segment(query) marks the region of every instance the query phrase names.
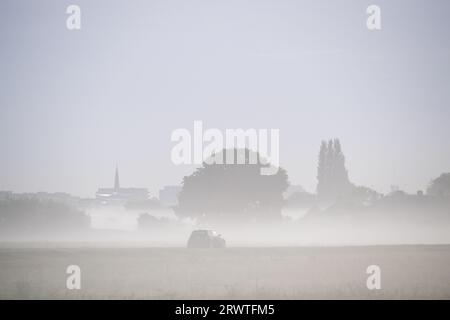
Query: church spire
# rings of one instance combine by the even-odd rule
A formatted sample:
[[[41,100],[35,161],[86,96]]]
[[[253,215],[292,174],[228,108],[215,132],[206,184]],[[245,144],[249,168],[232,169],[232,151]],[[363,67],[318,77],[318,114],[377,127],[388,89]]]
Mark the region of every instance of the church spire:
[[[114,188],[116,192],[120,189],[120,184],[119,177],[118,166],[116,165],[115,177],[114,184]]]

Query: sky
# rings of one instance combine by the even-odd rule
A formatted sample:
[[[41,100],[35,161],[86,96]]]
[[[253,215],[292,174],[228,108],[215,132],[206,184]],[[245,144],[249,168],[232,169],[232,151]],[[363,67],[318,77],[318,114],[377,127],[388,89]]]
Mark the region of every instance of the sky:
[[[154,194],[165,185],[178,184],[195,169],[188,165],[173,165],[170,156],[174,143],[170,138],[174,129],[185,128],[192,132],[194,120],[201,120],[205,128],[232,129],[237,128],[280,129],[280,163],[287,171],[292,184],[300,185],[310,192],[315,191],[318,150],[322,139],[340,138],[351,182],[388,193],[393,184],[410,193],[426,188],[431,179],[450,171],[450,36],[450,1],[427,1],[243,0],[55,1],[1,0],[0,6],[0,189],[18,192],[59,191],[92,198],[97,188],[113,186],[115,165],[119,166],[122,186],[147,187]],[[366,9],[371,3],[381,7],[382,30],[369,31],[366,26]],[[66,9],[71,3],[81,7],[81,30],[68,30]]]

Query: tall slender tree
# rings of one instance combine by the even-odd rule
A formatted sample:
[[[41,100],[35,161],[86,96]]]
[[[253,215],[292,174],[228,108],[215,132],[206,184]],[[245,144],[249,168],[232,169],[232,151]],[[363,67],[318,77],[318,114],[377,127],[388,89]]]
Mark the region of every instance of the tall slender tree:
[[[317,192],[319,199],[322,203],[333,203],[339,196],[348,192],[351,184],[348,178],[348,172],[345,166],[345,159],[339,139],[335,139],[328,142],[322,141],[319,154],[319,158],[317,178],[318,179]]]
[[[326,183],[325,185],[326,168],[327,164],[326,160],[327,154],[327,144],[325,140],[322,140],[320,149],[319,154],[317,173],[317,178],[318,182],[317,187],[317,194],[323,194],[325,191]]]

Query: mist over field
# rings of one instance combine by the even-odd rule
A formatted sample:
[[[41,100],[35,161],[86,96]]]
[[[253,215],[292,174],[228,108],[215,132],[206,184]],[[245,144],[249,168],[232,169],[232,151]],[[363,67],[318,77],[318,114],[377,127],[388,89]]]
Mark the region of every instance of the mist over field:
[[[366,247],[227,248],[223,250],[172,248],[46,248],[0,248],[0,299],[7,299],[450,299],[450,287],[448,266],[450,259],[448,246],[378,246]],[[65,286],[67,265],[77,262],[82,271],[81,290],[68,290]],[[366,267],[375,263],[382,269],[381,290],[368,290],[366,286],[367,276]]]
[[[361,1],[303,0],[192,0],[141,0],[55,1],[1,0],[0,5],[0,273],[0,299],[136,299],[298,299],[309,298],[344,299],[450,298],[450,78],[450,1],[440,0]],[[81,288],[66,281],[71,274],[82,273]],[[381,282],[366,282],[381,271]]]

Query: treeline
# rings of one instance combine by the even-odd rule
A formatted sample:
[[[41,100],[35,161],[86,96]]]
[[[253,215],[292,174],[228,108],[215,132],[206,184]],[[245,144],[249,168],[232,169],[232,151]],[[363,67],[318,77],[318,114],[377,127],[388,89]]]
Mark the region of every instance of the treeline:
[[[285,206],[290,209],[305,209],[310,217],[320,213],[326,214],[341,213],[355,214],[370,213],[375,213],[379,215],[386,215],[400,213],[413,216],[441,214],[450,216],[450,173],[444,173],[431,181],[429,185],[413,194],[409,194],[401,190],[394,190],[387,194],[382,194],[370,188],[363,186],[357,186],[350,181],[345,163],[345,157],[338,139],[322,141],[319,153],[317,176],[317,193],[315,194],[305,192],[292,194],[286,201]]]
[[[286,199],[282,198],[289,185],[288,173],[282,167],[275,176],[265,176],[260,174],[261,163],[251,164],[204,164],[190,175],[183,178],[181,191],[178,198],[180,204],[174,210],[179,217],[189,217],[201,222],[221,221],[226,222],[258,222],[270,220],[274,221],[282,219],[282,211],[286,209],[306,212],[308,216],[341,212],[348,213],[376,212],[381,213],[409,212],[413,214],[423,214],[442,213],[450,215],[450,173],[445,173],[435,179],[425,188],[427,192],[419,191],[414,194],[408,194],[400,190],[395,190],[388,194],[382,194],[368,187],[356,185],[350,181],[348,171],[345,164],[345,158],[339,138],[327,141],[322,141],[319,153],[317,172],[317,186],[316,193],[300,192],[293,193]]]
[[[31,237],[43,234],[51,234],[55,233],[62,234],[69,232],[87,231],[90,227],[90,219],[85,213],[74,207],[49,200],[43,200],[24,198],[17,199],[8,199],[0,201],[0,234],[3,238],[4,236]]]

